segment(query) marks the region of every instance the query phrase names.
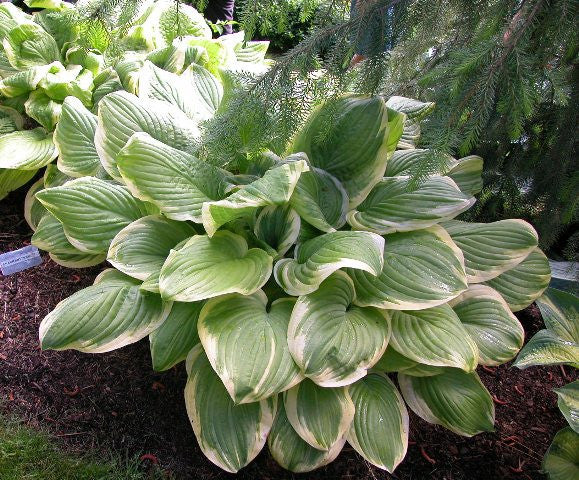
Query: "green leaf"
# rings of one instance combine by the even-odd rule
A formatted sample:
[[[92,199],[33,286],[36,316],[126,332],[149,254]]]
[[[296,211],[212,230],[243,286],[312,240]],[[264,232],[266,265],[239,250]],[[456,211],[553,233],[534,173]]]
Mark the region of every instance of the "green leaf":
[[[474,284],[470,286],[468,290],[449,303],[477,345],[479,352],[479,364],[492,366],[502,364],[514,358],[522,346],[524,339],[524,329],[518,320],[511,312],[508,305],[498,292],[485,285]]]
[[[66,254],[73,255],[82,253],[69,242],[64,232],[63,225],[54,216],[46,211],[40,220],[34,233],[31,238],[31,244],[42,250],[57,254]]]
[[[53,144],[51,136],[47,135],[43,128],[34,128],[36,129],[19,131],[0,136],[0,168],[7,169],[36,170],[52,162],[57,156],[57,151]]]
[[[548,474],[550,480],[575,480],[579,475],[579,435],[569,427],[567,427],[558,431],[545,455],[542,465],[543,470]]]
[[[421,135],[421,128],[419,122],[406,117],[404,121],[403,127],[403,131],[399,141],[397,145],[397,149],[415,149],[417,145]]]
[[[22,130],[24,121],[23,116],[19,112],[14,109],[10,107],[0,105],[0,135],[2,135],[15,132],[15,131]]]
[[[469,283],[478,283],[490,280],[511,269],[524,260],[537,246],[538,237],[536,232],[530,224],[522,220],[516,219],[510,219],[489,223],[473,223],[458,221],[445,222],[442,226],[447,230],[453,240],[464,253],[466,272]]]
[[[127,92],[115,92],[103,98],[99,104],[97,129],[95,135],[95,145],[103,166],[114,179],[121,180],[116,163],[120,152],[135,132],[143,132],[147,133],[157,140],[170,145],[175,149],[191,153],[195,150],[199,131],[196,123],[189,119],[185,114],[168,102],[141,99]]]
[[[107,251],[112,240],[118,232],[135,220],[151,213],[148,206],[132,197],[125,187],[117,184],[91,177],[85,177],[69,181],[63,186],[46,189],[37,193],[37,197],[44,206],[63,224],[65,233],[71,244],[83,252],[92,253],[103,253]]]
[[[346,387],[332,388],[323,388],[306,379],[284,393],[284,402],[287,418],[298,435],[311,446],[317,449],[328,451],[342,440],[349,428],[354,416],[355,407]]]
[[[462,192],[472,195],[479,193],[483,187],[482,173],[483,169],[483,160],[480,156],[472,155],[457,160],[456,163],[446,174],[455,181]]]
[[[325,170],[337,178],[346,190],[350,202],[349,207],[354,208],[362,202],[375,184],[379,182],[385,172],[389,139],[388,114],[383,99],[379,97],[346,96],[337,100],[325,103],[311,114],[304,127],[298,133],[291,147],[292,152],[305,152],[313,166]]]
[[[386,105],[387,107],[399,112],[406,114],[407,118],[419,121],[429,114],[435,109],[435,102],[423,102],[413,99],[400,96],[392,96],[387,100]]]
[[[542,294],[548,286],[551,278],[549,262],[544,253],[537,247],[521,262],[513,268],[502,273],[498,276],[485,282],[485,284],[495,289],[501,294],[508,304],[512,311],[516,312],[525,308],[542,295]]]
[[[69,95],[63,102],[61,116],[54,133],[54,143],[59,153],[58,162],[58,168],[63,172],[72,177],[78,177],[95,175],[102,168],[98,154],[95,146],[94,139],[97,123],[97,117],[84,107],[81,101]]]
[[[410,149],[406,150],[398,150],[394,152],[392,156],[388,161],[385,177],[402,176],[412,176],[415,171],[421,164],[426,162],[433,163],[437,166],[449,167],[455,164],[456,160],[449,155],[438,151],[427,149]],[[447,172],[448,168],[441,168],[436,170],[433,174],[443,175]]]
[[[44,180],[44,188],[50,188],[64,185],[68,181],[72,180],[72,178],[60,171],[56,165],[54,163],[47,165],[43,176]]]
[[[1,80],[0,81],[0,94],[6,97],[15,97],[26,94],[35,90],[40,82],[45,76],[51,67],[51,65],[43,65],[41,66],[37,66],[21,71],[15,73]]]
[[[244,238],[228,231],[217,232],[211,239],[205,235],[195,235],[177,251],[171,251],[161,270],[159,285],[162,296],[166,299],[192,302],[230,293],[252,294],[261,288],[267,281],[271,274],[272,266],[272,258],[263,250],[256,248],[249,249]]]
[[[384,374],[372,373],[352,385],[349,389],[350,394],[355,407],[355,415],[346,437],[349,444],[364,458],[372,464],[391,473],[405,457],[408,445],[409,420],[407,411],[401,396],[392,381]]]
[[[276,251],[279,257],[282,257],[296,242],[299,234],[301,222],[300,217],[295,210],[288,205],[283,206],[269,206],[264,208],[259,214],[256,220],[254,228],[254,233],[258,239],[264,242]]]
[[[579,433],[579,380],[576,380],[560,388],[554,389],[555,392],[558,396],[558,405],[560,410],[563,414],[571,427],[576,433]]]
[[[327,451],[314,448],[302,439],[296,432],[288,420],[283,403],[278,409],[276,418],[268,437],[268,444],[271,455],[279,465],[286,469],[296,473],[301,473],[308,472],[321,467],[330,463],[336,458],[342,449],[345,443],[345,438],[340,439]]]
[[[179,302],[174,302],[171,311],[163,323],[155,330],[149,333],[150,347],[153,369],[157,371],[162,371],[167,370],[185,359],[192,348],[200,342],[197,330],[197,325],[199,314],[203,305],[202,302],[185,303]]]
[[[98,353],[110,351],[138,341],[146,336],[164,321],[170,310],[172,304],[163,302],[159,296],[139,290],[139,282],[111,269],[99,274],[92,286],[82,289],[61,302],[42,321],[39,328],[39,335],[42,348],[55,350],[74,349],[85,352]]]
[[[85,268],[94,266],[100,264],[106,260],[106,254],[91,254],[80,252],[76,254],[62,253],[49,253],[50,258],[56,263],[67,268]]]
[[[38,170],[28,170],[8,169],[0,168],[0,200],[6,197],[10,192],[15,190],[26,184],[30,180],[34,177]],[[1,136],[0,138],[0,144],[1,142]]]
[[[532,366],[541,365],[570,365],[579,368],[579,343],[559,338],[555,333],[550,330],[539,330],[528,342],[522,349],[513,365],[522,369]]]
[[[296,299],[284,298],[274,301],[268,309],[268,300],[264,292],[260,290],[249,296],[233,294],[211,299],[206,303],[201,312],[198,326],[199,336],[211,365],[221,379],[233,401],[237,404],[256,402],[270,397],[288,389],[301,381],[303,377],[291,357],[286,338],[290,316]]]
[[[36,193],[44,188],[44,180],[42,177],[31,186],[26,195],[24,205],[24,215],[25,219],[32,230],[35,231],[41,219],[47,212],[47,211],[35,197]]]
[[[55,61],[60,61],[60,55],[58,46],[53,37],[49,34],[39,25],[32,23],[25,23],[12,29],[3,40],[4,50],[8,59],[13,67],[22,70],[36,66],[49,64]]]
[[[96,107],[105,96],[116,91],[123,90],[123,86],[117,72],[110,67],[108,67],[95,77],[93,81],[94,86],[93,95],[93,105]]]
[[[263,447],[274,420],[277,407],[277,398],[275,397],[255,403],[235,405],[221,381],[212,369],[200,343],[187,356],[187,369],[189,376],[185,389],[185,401],[188,415],[199,446],[209,460],[226,471],[235,473],[254,459]]]
[[[458,369],[446,369],[443,374],[426,377],[408,376],[401,372],[398,376],[398,380],[403,397],[410,408],[423,419],[431,423],[441,425],[457,434],[469,437],[484,431],[493,431],[495,414],[493,400],[475,372],[467,373]]]
[[[224,200],[203,203],[202,212],[203,224],[208,235],[212,236],[220,226],[233,220],[254,213],[258,207],[284,204],[288,202],[300,177],[301,173],[308,170],[307,164],[303,159],[293,162],[289,162],[268,170],[262,178],[242,187]]]
[[[380,308],[400,310],[417,310],[440,305],[455,297],[467,288],[466,278],[462,253],[444,230],[437,225],[423,230],[395,233],[385,236],[384,267],[377,278],[363,271],[347,269],[347,273],[353,280],[356,290],[356,299],[354,303],[361,306],[372,306]]]
[[[442,221],[451,219],[471,207],[475,201],[473,197],[463,194],[453,180],[447,177],[437,176],[432,176],[419,185],[416,189],[412,189],[412,179],[408,177],[386,177],[375,186],[364,201],[357,208],[348,213],[348,223],[355,229],[372,231],[380,234],[391,233],[397,231],[409,231],[429,227]]]
[[[195,229],[185,222],[179,222],[167,219],[160,215],[150,215],[136,220],[118,232],[112,240],[108,250],[107,260],[113,267],[134,278],[141,280],[145,280],[152,275],[159,272],[171,250],[179,243],[196,234]]]
[[[478,349],[476,344],[471,338],[468,332],[452,309],[447,304],[427,309],[415,311],[392,311],[391,317],[392,332],[390,342],[393,348],[406,357],[419,363],[435,366],[455,367],[469,372],[476,368],[478,361]]]
[[[541,312],[543,320],[548,329],[552,331],[558,336],[563,339],[579,343],[579,297],[566,292],[552,288],[548,288],[536,301],[537,305]]]
[[[376,363],[385,351],[390,334],[389,316],[385,311],[372,308],[362,308],[351,305],[355,297],[354,287],[349,277],[344,272],[336,272],[322,283],[317,291],[299,298],[292,313],[287,332],[287,342],[292,355],[305,376],[324,387],[335,387],[348,385],[365,376],[368,369]]]
[[[52,131],[56,125],[61,115],[62,105],[48,97],[44,90],[40,89],[30,93],[28,100],[25,103],[25,110],[27,115],[31,118],[35,120],[48,131]]]
[[[234,50],[237,60],[241,62],[259,63],[264,61],[270,42],[268,41],[250,41],[246,42],[239,42],[234,48]]]
[[[226,177],[226,172],[198,159],[194,156],[169,146],[155,139],[147,133],[135,133],[117,156],[118,170],[133,195],[138,198],[153,203],[168,217],[175,220],[191,220],[200,224],[202,217],[202,207],[205,202],[223,198],[231,186]]]

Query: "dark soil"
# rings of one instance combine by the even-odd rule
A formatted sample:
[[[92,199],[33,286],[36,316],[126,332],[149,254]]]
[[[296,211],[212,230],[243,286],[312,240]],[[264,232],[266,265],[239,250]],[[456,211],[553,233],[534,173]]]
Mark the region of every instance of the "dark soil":
[[[37,335],[39,322],[57,303],[79,289],[90,285],[101,267],[73,270],[58,266],[43,254],[44,263],[38,267],[0,279],[0,411],[24,417],[30,425],[47,427],[71,450],[83,450],[95,447],[101,451],[110,448],[131,454],[153,454],[164,469],[179,479],[223,479],[232,477],[208,461],[198,447],[187,418],[182,394],[186,379],[183,364],[165,373],[152,372],[147,340],[111,353],[92,355],[71,351],[40,351]],[[429,479],[452,480],[537,479],[546,478],[539,472],[541,459],[556,431],[565,425],[552,390],[576,378],[576,373],[555,367],[530,369],[523,371],[505,365],[493,370],[478,369],[482,380],[496,399],[496,431],[471,438],[460,437],[440,427],[428,424],[411,413],[410,445],[406,459],[392,475],[371,466],[346,445],[338,459],[325,468],[304,475],[293,475],[280,468],[264,449],[257,459],[236,476],[241,479]],[[0,253],[28,245],[31,233],[22,216],[23,194],[13,195],[0,202]],[[532,306],[519,314],[528,338],[543,326],[537,308]]]

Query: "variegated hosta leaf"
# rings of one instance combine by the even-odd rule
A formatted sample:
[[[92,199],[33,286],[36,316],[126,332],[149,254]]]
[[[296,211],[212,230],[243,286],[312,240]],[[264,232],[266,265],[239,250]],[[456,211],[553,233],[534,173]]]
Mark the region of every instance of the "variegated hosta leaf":
[[[479,193],[482,189],[483,185],[482,177],[483,163],[484,163],[482,157],[474,155],[473,155],[457,159],[456,164],[445,174],[454,180],[462,192],[472,195]]]
[[[345,443],[345,438],[340,439],[328,450],[320,450],[313,447],[303,440],[296,432],[288,420],[285,410],[285,407],[281,401],[278,409],[276,418],[268,437],[268,444],[271,455],[279,465],[286,469],[296,473],[308,472],[321,467],[330,463],[336,458],[342,449]]]
[[[332,388],[320,387],[308,379],[307,378],[283,394],[284,402],[287,418],[298,435],[310,445],[317,449],[328,451],[342,440],[349,428],[354,416],[354,405],[346,387]]]
[[[435,366],[455,367],[469,372],[476,368],[478,361],[478,349],[476,344],[471,338],[468,332],[450,306],[442,305],[428,309],[415,311],[392,311],[391,317],[392,332],[390,342],[393,348],[406,357],[419,363]]]
[[[420,138],[421,134],[421,130],[420,123],[414,119],[405,118],[403,126],[403,131],[399,141],[396,146],[397,149],[415,149]]]
[[[476,202],[474,198],[461,192],[453,180],[447,177],[437,176],[430,177],[414,189],[411,188],[411,177],[399,176],[401,177],[386,177],[374,187],[367,197],[357,208],[348,213],[348,223],[355,229],[372,231],[381,234],[391,233],[397,231],[410,231],[428,227],[442,221],[451,219],[472,206]]]
[[[85,268],[94,266],[103,263],[106,259],[106,254],[92,254],[80,252],[76,254],[64,253],[55,253],[49,252],[49,255],[52,260],[59,265],[69,268]]]
[[[417,310],[440,305],[455,297],[467,288],[466,278],[462,253],[444,230],[438,226],[433,226],[426,229],[385,235],[384,266],[378,278],[360,270],[346,269],[353,281],[356,289],[355,305],[401,310]]]
[[[384,353],[390,334],[390,328],[388,314],[382,310],[352,306],[355,293],[353,283],[344,272],[336,272],[322,283],[317,291],[298,298],[287,331],[287,340],[291,354],[305,376],[324,387],[335,387],[348,385],[365,376],[368,368],[372,367]]]
[[[268,300],[264,292],[260,290],[253,294],[246,296],[235,294],[220,297],[207,301],[201,312],[198,326],[199,336],[211,365],[221,379],[229,394],[236,404],[256,402],[277,394],[290,388],[303,379],[290,354],[286,338],[289,320],[296,299],[285,298],[274,301],[268,312],[267,305]]]
[[[38,224],[35,232],[31,238],[31,244],[42,250],[57,254],[64,254],[75,255],[84,253],[73,246],[68,240],[64,232],[63,226],[52,214],[45,212]]]
[[[575,381],[557,389],[554,389],[558,396],[558,405],[560,410],[563,414],[571,427],[576,433],[579,433],[579,380],[575,380]]]
[[[522,349],[513,365],[522,369],[532,366],[539,365],[570,365],[579,368],[579,343],[558,337],[552,330],[539,330],[528,342]]]
[[[550,480],[574,480],[579,477],[579,434],[573,431],[569,426],[558,431],[545,455],[542,464],[542,468],[548,475]]]
[[[35,176],[37,170],[30,170],[8,169],[0,168],[0,201],[11,192],[19,188],[25,184]]]
[[[353,208],[362,202],[372,188],[383,176],[386,166],[389,139],[388,116],[385,104],[381,97],[346,96],[331,102],[327,102],[311,114],[305,125],[297,135],[291,147],[291,152],[305,152],[313,166],[325,170],[337,178],[346,190],[349,198],[349,207]]]
[[[223,198],[230,185],[225,176],[225,172],[187,153],[183,152],[156,140],[147,133],[135,133],[117,156],[117,168],[132,194],[138,198],[155,204],[167,217],[177,220],[191,220],[200,224],[202,219],[201,212],[203,203]]]
[[[563,339],[579,343],[579,297],[566,292],[552,288],[548,288],[544,293],[536,302],[541,312],[543,320],[547,328]]]
[[[378,362],[374,366],[372,370],[375,371],[388,373],[399,372],[414,376],[430,376],[437,375],[444,372],[445,367],[438,367],[424,364],[413,361],[397,352],[394,348],[389,346]]]
[[[35,197],[36,193],[44,188],[44,180],[42,177],[32,185],[26,194],[24,206],[24,215],[25,219],[32,230],[35,231],[41,219],[47,211]]]
[[[22,70],[36,66],[49,64],[60,59],[60,55],[58,46],[54,38],[39,25],[31,22],[26,22],[10,30],[2,42],[5,54],[13,67]]]
[[[208,235],[212,236],[220,226],[235,219],[251,214],[258,208],[264,206],[287,204],[291,196],[302,172],[308,171],[308,165],[303,159],[293,162],[289,162],[268,170],[262,178],[242,187],[230,196],[222,200],[214,202],[206,202],[202,208],[202,214],[203,224]]]
[[[92,253],[103,253],[107,251],[111,241],[118,232],[135,220],[151,213],[149,207],[132,196],[124,186],[92,177],[83,177],[68,182],[63,186],[46,189],[38,192],[36,196],[47,209],[51,213],[63,224],[65,233],[71,244],[83,252]]]
[[[0,136],[0,168],[5,169],[36,170],[50,163],[56,158],[58,154],[50,135],[47,135],[45,130],[39,127],[32,130],[24,130],[15,132]]]
[[[26,101],[29,92],[33,91],[37,88],[40,81],[44,78],[51,67],[51,65],[43,65],[30,68],[22,71],[18,71],[0,80],[0,93],[3,97],[12,98],[23,96]]]
[[[44,188],[46,189],[64,185],[67,182],[73,179],[73,178],[60,171],[56,165],[54,163],[47,165],[43,176],[44,180]]]
[[[53,131],[61,115],[62,105],[61,103],[52,99],[41,89],[40,89],[30,93],[30,94],[24,105],[26,113],[29,117],[35,120],[48,131]]]
[[[348,206],[348,196],[342,185],[333,175],[319,168],[310,167],[310,171],[302,174],[291,198],[291,204],[303,219],[315,227],[326,232],[330,232],[340,228],[346,223],[346,217]]]
[[[338,231],[322,235],[300,244],[296,250],[294,259],[282,259],[276,263],[274,273],[277,283],[290,295],[304,295],[315,291],[324,279],[340,268],[348,267],[366,271],[375,276],[379,275],[383,267],[384,239],[376,234],[367,232],[343,231]]]
[[[199,343],[199,338],[197,329],[197,325],[199,314],[204,302],[194,302],[190,303],[174,302],[169,314],[163,323],[155,330],[149,334],[150,348],[153,369],[157,371],[162,371],[167,370],[185,359],[192,348]]]
[[[522,346],[524,339],[524,329],[518,320],[511,312],[508,305],[498,292],[485,285],[474,284],[470,286],[468,290],[449,303],[477,345],[479,352],[479,363],[485,365],[500,365],[514,358]]]
[[[469,283],[480,283],[494,278],[519,264],[537,247],[538,237],[533,227],[525,221],[518,219],[510,219],[489,223],[473,223],[458,221],[445,222],[442,226],[447,230],[453,240],[464,253],[466,272]]]
[[[128,275],[141,280],[145,280],[153,274],[159,272],[171,250],[180,242],[196,234],[195,229],[185,222],[170,220],[160,215],[151,215],[136,220],[120,231],[113,239],[108,250],[107,260],[114,267]]]
[[[149,100],[141,99],[127,92],[116,92],[108,95],[99,102],[98,123],[95,135],[95,143],[102,165],[109,174],[117,180],[121,179],[117,166],[117,155],[135,132],[143,132],[147,133],[157,140],[170,145],[175,149],[190,152],[194,152],[199,131],[196,123],[188,118],[185,114],[168,102],[157,100]]]
[[[406,114],[409,119],[413,119],[418,121],[428,115],[435,109],[435,102],[423,102],[410,98],[399,96],[392,96],[387,100],[386,105],[387,107],[399,112]]]
[[[82,103],[79,99],[69,96],[64,101],[62,105],[62,112],[54,134],[54,142],[59,153],[58,168],[66,174],[72,177],[79,177],[96,174],[102,167],[95,146],[94,139],[97,123],[97,116],[91,113]]]
[[[0,106],[0,134],[2,135],[14,132],[22,129],[24,120],[22,115],[17,111],[10,107],[4,106]]]
[[[372,464],[391,473],[405,457],[408,445],[409,420],[407,411],[401,396],[397,389],[390,379],[384,374],[372,373],[350,386],[349,392],[355,407],[355,415],[346,436],[348,443],[363,457]]]
[[[55,350],[74,349],[85,352],[98,353],[110,351],[135,342],[145,337],[166,319],[172,304],[163,302],[159,296],[139,290],[140,282],[110,268],[99,275],[92,286],[82,289],[58,304],[55,309],[44,318],[39,327],[39,335],[42,348]]]
[[[455,165],[456,160],[449,155],[435,150],[425,149],[409,149],[405,150],[398,150],[394,152],[391,158],[389,158],[385,175],[386,177],[401,176],[412,176],[415,170],[423,163],[427,162],[441,168],[437,168],[433,174],[444,175],[448,169]]]
[[[276,251],[279,257],[283,257],[288,250],[295,244],[299,235],[301,220],[297,212],[289,204],[282,206],[269,206],[264,208],[257,217],[254,228],[254,233],[258,239],[264,242]]]
[[[258,63],[263,61],[269,47],[270,41],[249,41],[238,43],[234,48],[234,50],[237,60],[241,62]]]
[[[217,232],[211,239],[205,235],[195,235],[177,251],[171,251],[162,268],[159,283],[161,293],[164,299],[189,302],[197,301],[230,293],[237,293],[248,295],[260,289],[270,277],[272,269],[272,258],[263,250],[256,248],[249,249],[246,240],[242,237],[228,231]]]
[[[550,266],[547,258],[543,252],[537,247],[521,262],[517,265],[494,278],[485,282],[485,284],[493,288],[499,292],[506,301],[513,312],[519,311],[525,308],[542,295],[542,294],[548,286],[551,279]]]
[[[467,373],[459,369],[449,368],[439,375],[424,377],[409,376],[401,373],[397,376],[403,397],[408,405],[418,416],[431,423],[441,425],[458,434],[469,437],[481,432],[493,430],[495,413],[493,400],[475,372]]]
[[[221,381],[212,368],[199,343],[187,356],[187,369],[189,376],[185,389],[185,401],[188,415],[199,446],[209,460],[224,470],[234,473],[252,461],[262,449],[275,417],[277,406],[277,396],[251,404],[235,405]]]

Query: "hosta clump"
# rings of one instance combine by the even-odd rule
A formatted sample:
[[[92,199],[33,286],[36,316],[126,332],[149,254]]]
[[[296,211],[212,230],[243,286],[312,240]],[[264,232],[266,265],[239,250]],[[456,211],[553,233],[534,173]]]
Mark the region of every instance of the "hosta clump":
[[[200,120],[168,79],[153,77],[157,100],[124,92],[111,93],[100,102],[94,138],[86,135],[84,148],[67,158],[71,164],[90,148],[114,181],[86,176],[37,192],[29,210],[45,208],[32,242],[54,254],[85,256],[93,263],[106,257],[114,269],[105,270],[93,284],[60,303],[40,324],[42,348],[105,352],[149,337],[154,369],[165,370],[186,359],[185,403],[199,446],[211,461],[233,473],[249,463],[266,444],[279,465],[296,472],[310,471],[334,460],[346,442],[372,464],[392,472],[405,456],[408,443],[408,406],[419,416],[467,437],[494,428],[494,403],[475,371],[477,365],[498,365],[514,358],[523,343],[523,328],[512,312],[525,307],[541,294],[550,279],[548,260],[537,247],[537,235],[530,225],[518,219],[486,224],[470,224],[454,219],[473,204],[481,185],[482,160],[478,157],[447,158],[439,172],[417,184],[410,174],[430,152],[415,148],[421,120],[434,106],[405,98],[344,96],[317,107],[282,155],[252,151],[242,169],[216,167],[198,155]],[[397,374],[398,388],[389,374]]]

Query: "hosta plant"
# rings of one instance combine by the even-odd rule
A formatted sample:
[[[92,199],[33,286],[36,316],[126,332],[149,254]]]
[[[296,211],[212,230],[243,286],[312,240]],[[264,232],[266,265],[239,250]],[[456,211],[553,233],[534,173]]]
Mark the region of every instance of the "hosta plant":
[[[199,154],[203,125],[196,109],[227,108],[207,76],[196,76],[197,88],[184,93],[162,75],[148,76],[151,85],[135,94],[114,92],[101,99],[92,127],[82,135],[82,148],[59,149],[71,166],[84,164],[88,154],[113,180],[85,176],[30,194],[27,209],[36,229],[31,242],[66,264],[84,266],[107,260],[112,267],[103,271],[91,285],[61,302],[40,324],[41,348],[106,352],[149,337],[153,368],[164,371],[186,359],[185,404],[197,441],[210,461],[233,473],[248,464],[266,445],[280,466],[295,472],[310,471],[334,460],[346,442],[372,464],[391,472],[404,459],[408,444],[408,407],[426,420],[468,437],[494,428],[494,402],[475,371],[478,365],[499,365],[515,357],[523,343],[523,328],[513,314],[540,297],[550,278],[549,265],[532,227],[519,219],[473,225],[455,219],[475,202],[473,195],[480,189],[482,161],[479,157],[446,158],[440,171],[417,183],[411,174],[429,152],[415,148],[421,120],[434,106],[398,96],[388,99],[350,95],[333,99],[314,110],[284,152],[242,152],[247,161],[217,167]],[[82,130],[79,123],[70,122],[70,132]]]
[[[550,287],[536,302],[541,312],[546,328],[534,335],[521,351],[514,365],[522,369],[537,365],[566,365],[572,368],[579,368],[579,297]],[[570,426],[558,431],[546,453],[543,462],[543,469],[549,476],[550,480],[573,480],[579,477],[579,379],[555,390],[558,397],[558,406]]]

